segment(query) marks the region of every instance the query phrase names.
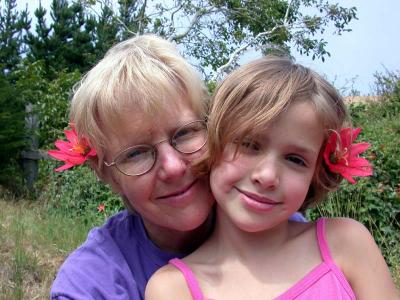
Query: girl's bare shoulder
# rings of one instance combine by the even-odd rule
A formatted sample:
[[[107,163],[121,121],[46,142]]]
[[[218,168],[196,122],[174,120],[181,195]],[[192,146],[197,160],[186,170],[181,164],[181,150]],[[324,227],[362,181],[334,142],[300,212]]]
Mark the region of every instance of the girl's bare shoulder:
[[[356,295],[357,299],[399,299],[399,295],[394,283],[387,265],[381,252],[369,230],[362,224],[355,220],[347,218],[333,218],[331,219],[326,219],[326,239],[333,259],[343,272],[353,289]]]
[[[364,251],[366,246],[367,247],[375,246],[375,242],[371,234],[367,228],[361,223],[353,219],[349,218],[327,218],[325,222],[326,222],[325,233],[329,247],[331,250],[332,254],[339,254],[344,253],[346,256],[351,255],[357,255],[360,251]]]
[[[145,294],[145,300],[156,300],[161,299],[165,300],[174,299],[191,299],[191,295],[186,283],[185,279],[180,271],[175,267],[169,264],[168,264],[155,272],[150,279],[147,284]]]

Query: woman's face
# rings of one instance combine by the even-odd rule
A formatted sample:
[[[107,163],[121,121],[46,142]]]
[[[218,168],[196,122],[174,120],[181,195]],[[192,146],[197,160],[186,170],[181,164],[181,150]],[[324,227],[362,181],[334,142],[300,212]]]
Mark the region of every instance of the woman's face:
[[[142,216],[148,232],[158,232],[161,228],[182,231],[188,231],[199,227],[207,218],[210,213],[213,201],[207,178],[199,179],[194,176],[191,169],[191,164],[194,159],[199,158],[204,151],[205,146],[199,151],[192,154],[183,154],[175,150],[167,141],[156,145],[157,153],[156,161],[151,171],[139,176],[128,176],[120,172],[114,167],[105,167],[104,174],[107,181],[112,184],[113,188],[130,202],[131,206]],[[118,120],[118,126],[114,126],[112,131],[106,132],[108,139],[108,147],[104,159],[109,162],[113,161],[119,152],[131,146],[146,144],[151,145],[170,138],[179,127],[200,118],[184,101],[179,101],[178,105],[174,105],[151,117],[142,112],[133,109],[125,111]]]

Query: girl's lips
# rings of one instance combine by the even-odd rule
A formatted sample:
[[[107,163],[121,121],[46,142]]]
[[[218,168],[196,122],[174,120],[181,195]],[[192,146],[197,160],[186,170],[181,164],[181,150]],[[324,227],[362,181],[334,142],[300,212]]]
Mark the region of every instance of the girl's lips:
[[[279,202],[270,199],[247,191],[243,191],[237,188],[235,188],[239,191],[241,201],[243,202],[245,206],[250,208],[250,209],[263,212],[263,211],[267,211],[271,210],[276,206],[280,204]]]

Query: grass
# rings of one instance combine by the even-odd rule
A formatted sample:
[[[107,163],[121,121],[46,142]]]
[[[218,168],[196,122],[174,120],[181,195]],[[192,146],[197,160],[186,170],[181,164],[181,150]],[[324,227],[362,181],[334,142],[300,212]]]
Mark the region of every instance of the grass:
[[[86,225],[79,220],[66,217],[48,214],[43,204],[22,200],[18,201],[7,195],[0,195],[0,202],[0,299],[48,299],[49,291],[57,270],[69,252],[78,246],[86,238],[90,225]]]
[[[42,202],[34,202],[23,200],[18,200],[6,195],[1,195],[0,201],[0,299],[48,299],[49,290],[59,267],[69,252],[76,248],[85,239],[91,224],[85,225],[84,219],[66,217],[62,215],[47,214],[48,210]],[[391,268],[392,275],[397,286],[400,290],[400,241],[396,240],[394,245],[392,242],[383,245],[390,254],[386,259]],[[332,211],[351,217],[356,218],[359,206],[355,200],[352,207],[342,207],[334,196],[325,206],[319,207],[320,213],[326,216],[333,216]],[[341,207],[341,212],[337,211]]]

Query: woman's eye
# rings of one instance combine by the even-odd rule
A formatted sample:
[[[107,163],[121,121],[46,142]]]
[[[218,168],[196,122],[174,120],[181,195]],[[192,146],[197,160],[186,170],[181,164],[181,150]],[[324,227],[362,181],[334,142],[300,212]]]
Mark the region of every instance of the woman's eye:
[[[288,157],[287,155],[287,160],[297,165],[302,166],[307,166],[307,165],[306,161],[302,158],[298,156],[294,155],[289,155]]]
[[[182,138],[191,134],[192,132],[192,130],[185,128],[183,129],[182,129],[175,133],[174,137],[172,138],[177,139]]]
[[[144,158],[144,157],[148,156],[151,151],[150,149],[144,147],[142,148],[133,149],[125,154],[124,159],[125,160],[139,160]]]

